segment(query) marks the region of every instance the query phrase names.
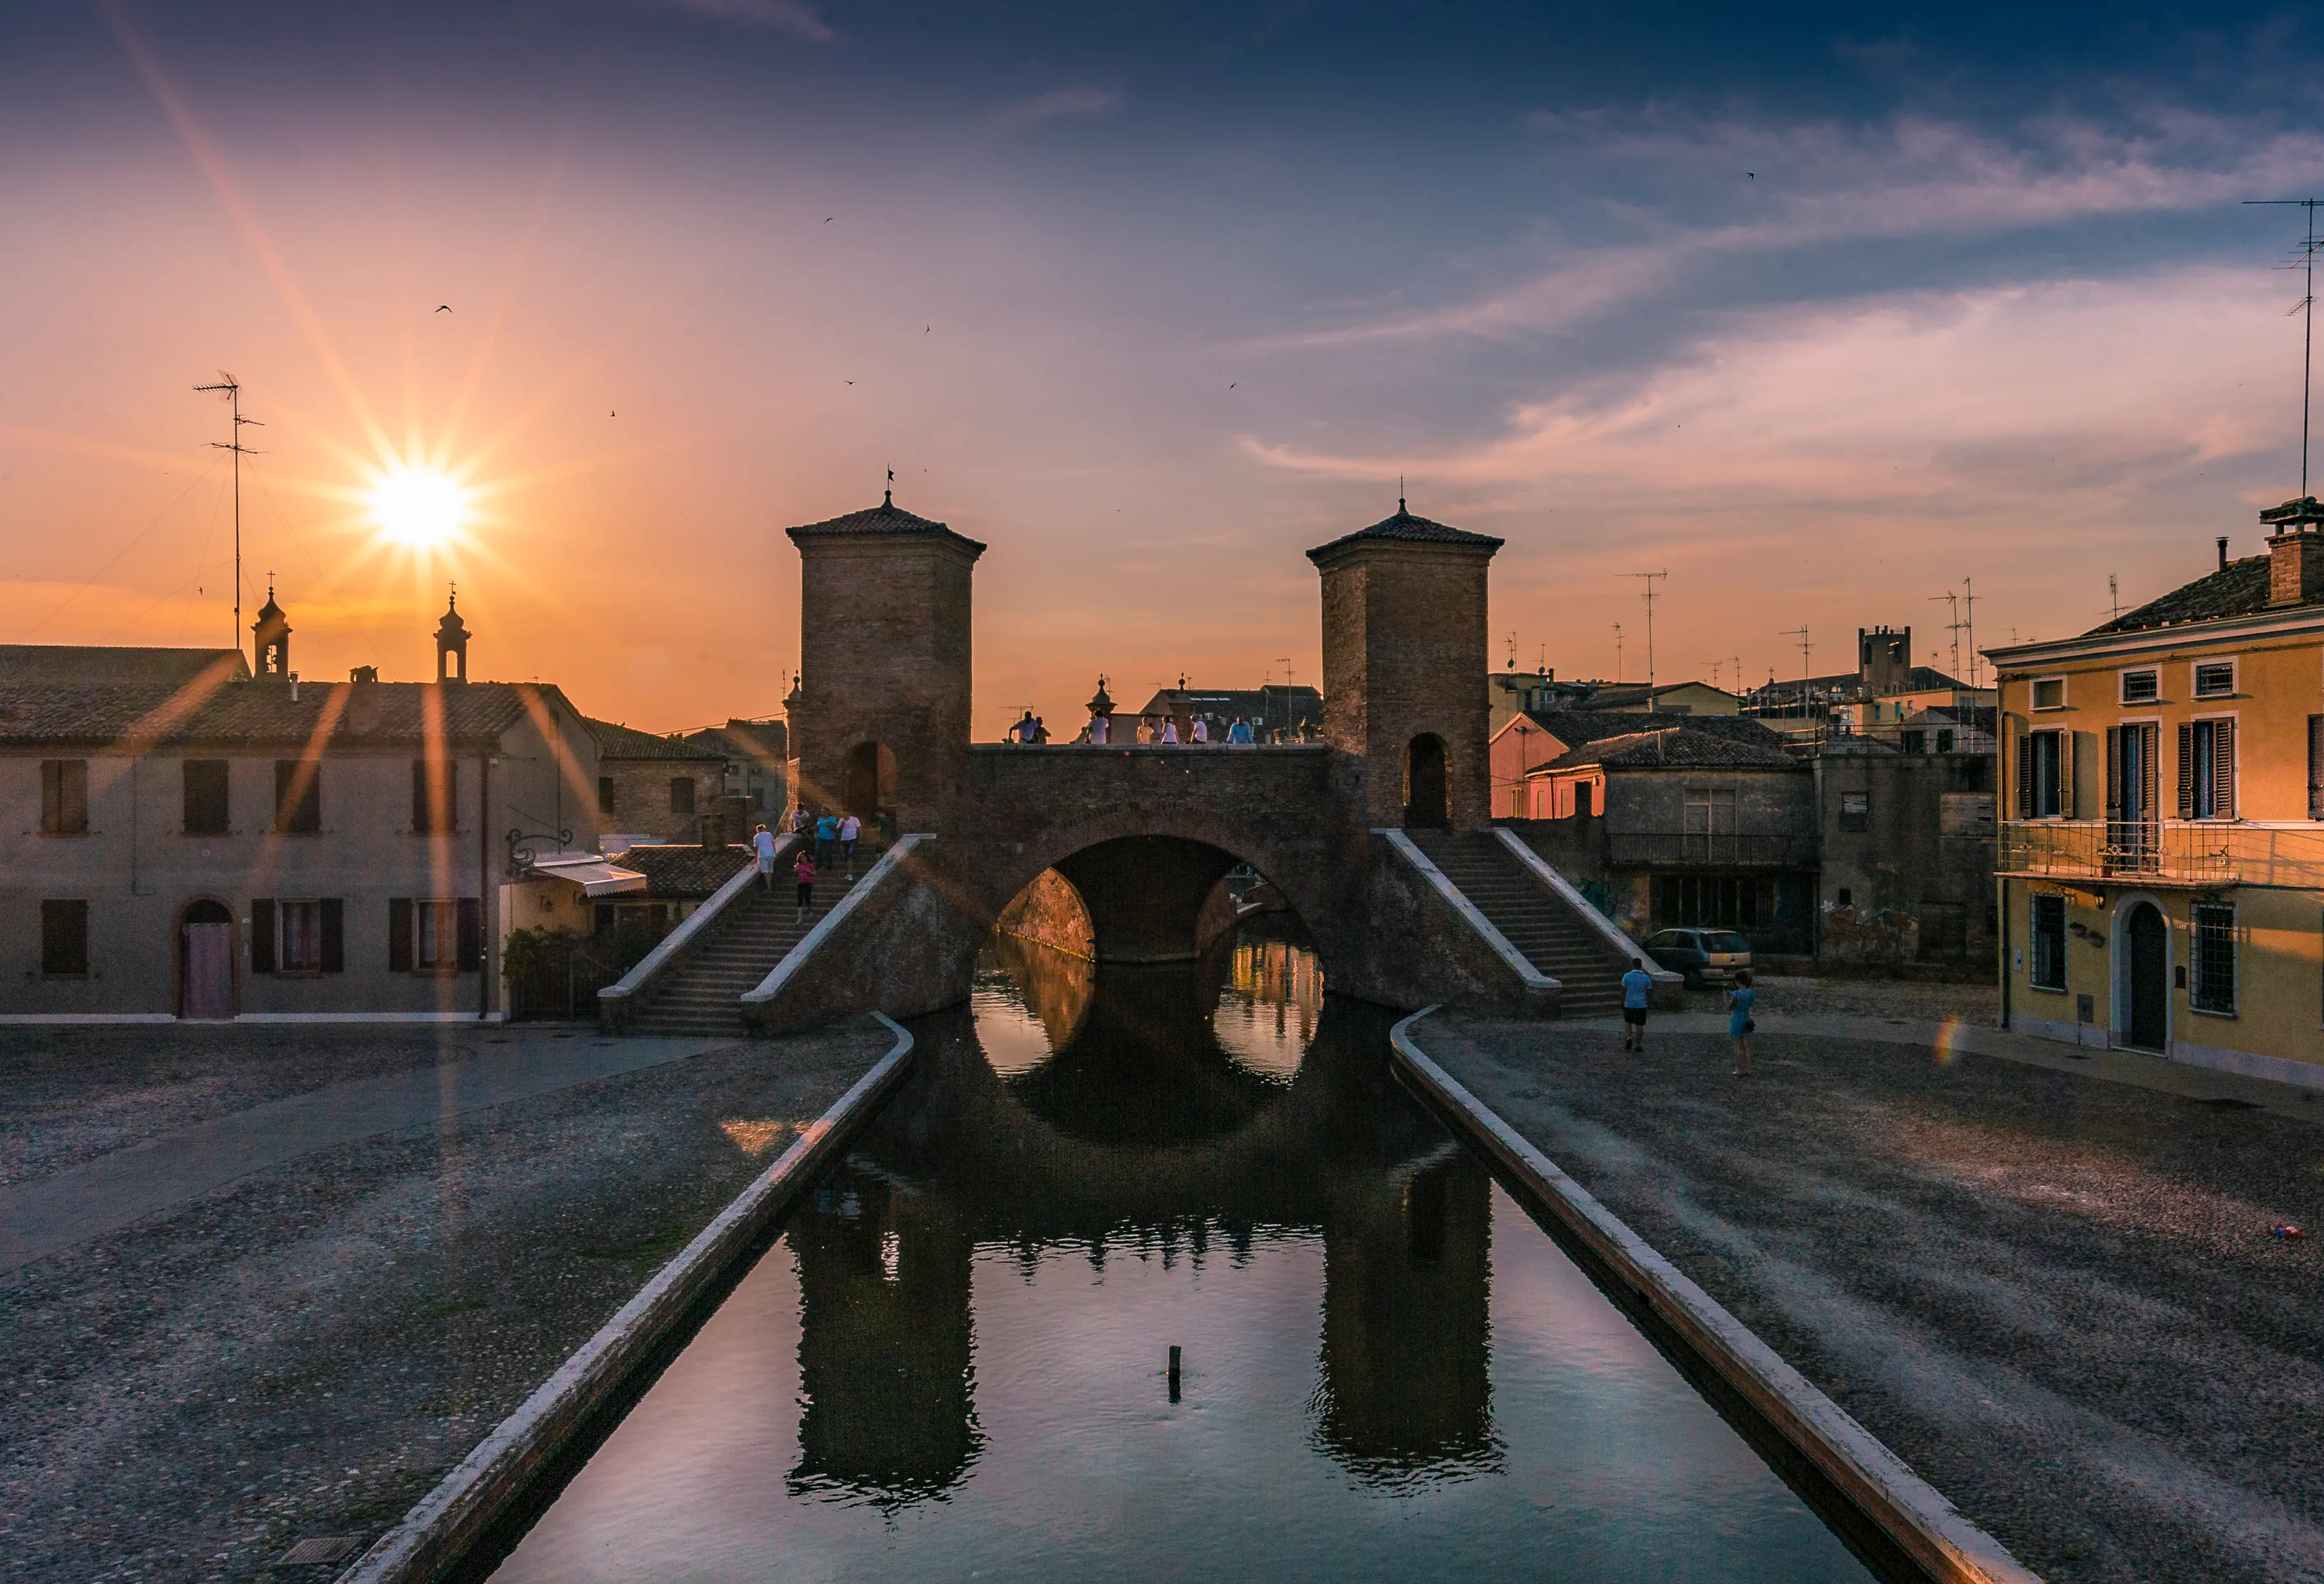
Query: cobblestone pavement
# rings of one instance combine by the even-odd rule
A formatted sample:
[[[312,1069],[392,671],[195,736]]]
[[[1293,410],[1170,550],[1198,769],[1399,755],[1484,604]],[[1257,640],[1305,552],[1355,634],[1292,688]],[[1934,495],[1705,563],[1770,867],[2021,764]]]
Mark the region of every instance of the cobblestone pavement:
[[[2190,1098],[1995,1058],[1858,1040],[1762,1036],[1751,1079],[1731,1079],[1726,1039],[1672,1034],[1647,1058],[1625,1057],[1604,1033],[1434,1016],[1413,1028],[1421,1046],[2052,1584],[2087,1580],[2316,1581],[2324,1571],[2324,1272],[2317,1243],[2273,1237],[2278,1222],[2324,1231],[2324,1127],[2233,1100]]]
[[[438,1126],[335,1146],[261,1172],[148,1220],[0,1276],[0,1553],[12,1580],[330,1579],[337,1569],[270,1567],[297,1539],[325,1533],[375,1538],[514,1405],[893,1043],[868,1018],[815,1035],[737,1045],[446,1119]],[[177,1028],[155,1028],[142,1054],[101,1050],[91,1062],[89,1106],[109,1115],[139,1088],[181,1095],[176,1120],[317,1085],[435,1063],[447,1047],[433,1032],[360,1031],[338,1061],[336,1031],[201,1033],[172,1051]],[[33,1089],[44,1122],[69,1125],[74,1109],[64,1076],[52,1073]],[[22,1126],[15,1092],[0,1089],[11,1132]],[[249,1056],[252,1072],[204,1073]]]

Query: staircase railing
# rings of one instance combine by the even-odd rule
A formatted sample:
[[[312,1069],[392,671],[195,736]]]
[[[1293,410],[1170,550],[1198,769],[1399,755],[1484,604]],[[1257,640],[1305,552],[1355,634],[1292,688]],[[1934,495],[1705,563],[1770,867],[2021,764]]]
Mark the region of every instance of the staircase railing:
[[[1403,829],[1382,827],[1376,830],[1462,918],[1518,980],[1530,1003],[1554,1007],[1563,989],[1559,981],[1542,972],[1459,888]]]
[[[681,953],[760,878],[754,857],[656,945],[653,950],[617,982],[598,991],[597,1007],[601,1025],[607,1032],[619,1032],[641,1001],[639,997],[677,962]],[[778,863],[801,839],[795,834],[779,838],[775,852]]]

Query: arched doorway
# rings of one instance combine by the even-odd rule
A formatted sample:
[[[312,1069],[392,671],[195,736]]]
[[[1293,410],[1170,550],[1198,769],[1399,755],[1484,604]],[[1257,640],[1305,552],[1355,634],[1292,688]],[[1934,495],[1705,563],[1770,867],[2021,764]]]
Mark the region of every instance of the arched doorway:
[[[235,925],[232,911],[221,902],[206,898],[190,903],[182,912],[179,933],[180,988],[178,1015],[189,1020],[230,1020],[235,1017]]]
[[[896,760],[892,751],[877,741],[865,741],[850,750],[845,761],[843,797],[844,809],[866,821],[875,821],[881,810],[891,806],[895,794]]]
[[[2149,900],[2134,902],[2118,926],[2121,942],[2122,1002],[2126,1014],[2122,1041],[2130,1047],[2160,1053],[2167,1048],[2169,1034],[2170,958],[2168,925],[2159,908]]]
[[[1406,828],[1443,828],[1450,825],[1447,751],[1443,740],[1431,732],[1412,738],[1407,750],[1406,795],[1404,824]]]

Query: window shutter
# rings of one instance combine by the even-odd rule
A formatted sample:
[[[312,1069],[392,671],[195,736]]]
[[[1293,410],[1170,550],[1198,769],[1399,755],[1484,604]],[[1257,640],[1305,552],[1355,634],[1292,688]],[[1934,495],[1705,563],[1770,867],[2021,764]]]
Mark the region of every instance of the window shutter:
[[[2070,819],[2076,818],[2074,755],[2075,733],[2070,729],[2059,732],[2059,811],[2061,818]]]
[[[85,833],[88,828],[88,766],[85,760],[70,760],[60,764],[60,830],[67,833]]]
[[[389,934],[388,968],[390,972],[409,972],[412,970],[413,941],[412,901],[409,898],[390,898],[388,905]]]
[[[269,898],[257,898],[251,902],[251,928],[250,958],[252,972],[271,973],[275,971],[275,901]]]
[[[2022,820],[2029,820],[2034,817],[2033,784],[2034,746],[2032,732],[2020,733],[2018,740],[2016,789],[2017,817]]]
[[[275,792],[275,826],[278,831],[288,832],[295,827],[295,811],[290,801],[294,788],[298,766],[295,760],[277,760],[274,767]]]
[[[2190,820],[2194,815],[2194,761],[2193,728],[2191,723],[2182,723],[2178,726],[2178,787],[2177,797],[2178,817]]]
[[[2142,821],[2150,822],[2157,820],[2159,770],[2158,734],[2160,727],[2153,723],[2126,729],[2138,733],[2140,747],[2140,793],[2139,812]]]
[[[62,761],[44,760],[41,765],[42,798],[42,828],[45,833],[55,833],[64,830],[62,806]]]
[[[465,898],[457,901],[457,969],[462,972],[475,972],[482,969],[482,916],[480,898]]]
[[[2324,820],[2324,715],[2310,715],[2309,719],[2309,777],[2308,817],[2311,820]]]
[[[2235,751],[2236,723],[2232,719],[2222,719],[2213,723],[2213,764],[2214,813],[2218,818],[2236,818]]]
[[[424,833],[429,830],[429,807],[427,762],[423,760],[415,760],[411,765],[411,799],[410,827],[414,832]]]
[[[344,923],[344,900],[340,898],[323,898],[318,903],[320,970],[325,972],[342,972],[345,967]]]
[[[2126,728],[2116,727],[2106,730],[2106,817],[2111,821],[2122,818],[2124,788],[2123,737]]]

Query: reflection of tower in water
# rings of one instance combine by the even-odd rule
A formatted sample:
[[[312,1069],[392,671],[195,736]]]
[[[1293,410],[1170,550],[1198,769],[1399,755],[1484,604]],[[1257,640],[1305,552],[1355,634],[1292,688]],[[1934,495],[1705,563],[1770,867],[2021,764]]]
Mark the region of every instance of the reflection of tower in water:
[[[801,1297],[800,1368],[805,1406],[799,1425],[800,1460],[789,1478],[794,1493],[867,1497],[881,1504],[908,1502],[937,1493],[963,1478],[982,1446],[973,1400],[972,1240],[947,1197],[899,1190],[880,1177],[851,1171],[819,1191],[793,1220],[787,1237],[797,1260]]]
[[[1389,1484],[1412,1476],[1440,1478],[1460,1467],[1490,1468],[1499,1452],[1490,1417],[1489,1276],[1491,1179],[1475,1161],[1449,1148],[1442,1158],[1416,1163],[1411,1173],[1364,1180],[1337,1208],[1324,1229],[1326,1271],[1322,1352],[1323,1379],[1316,1395],[1317,1436],[1327,1451],[1361,1478]]]

